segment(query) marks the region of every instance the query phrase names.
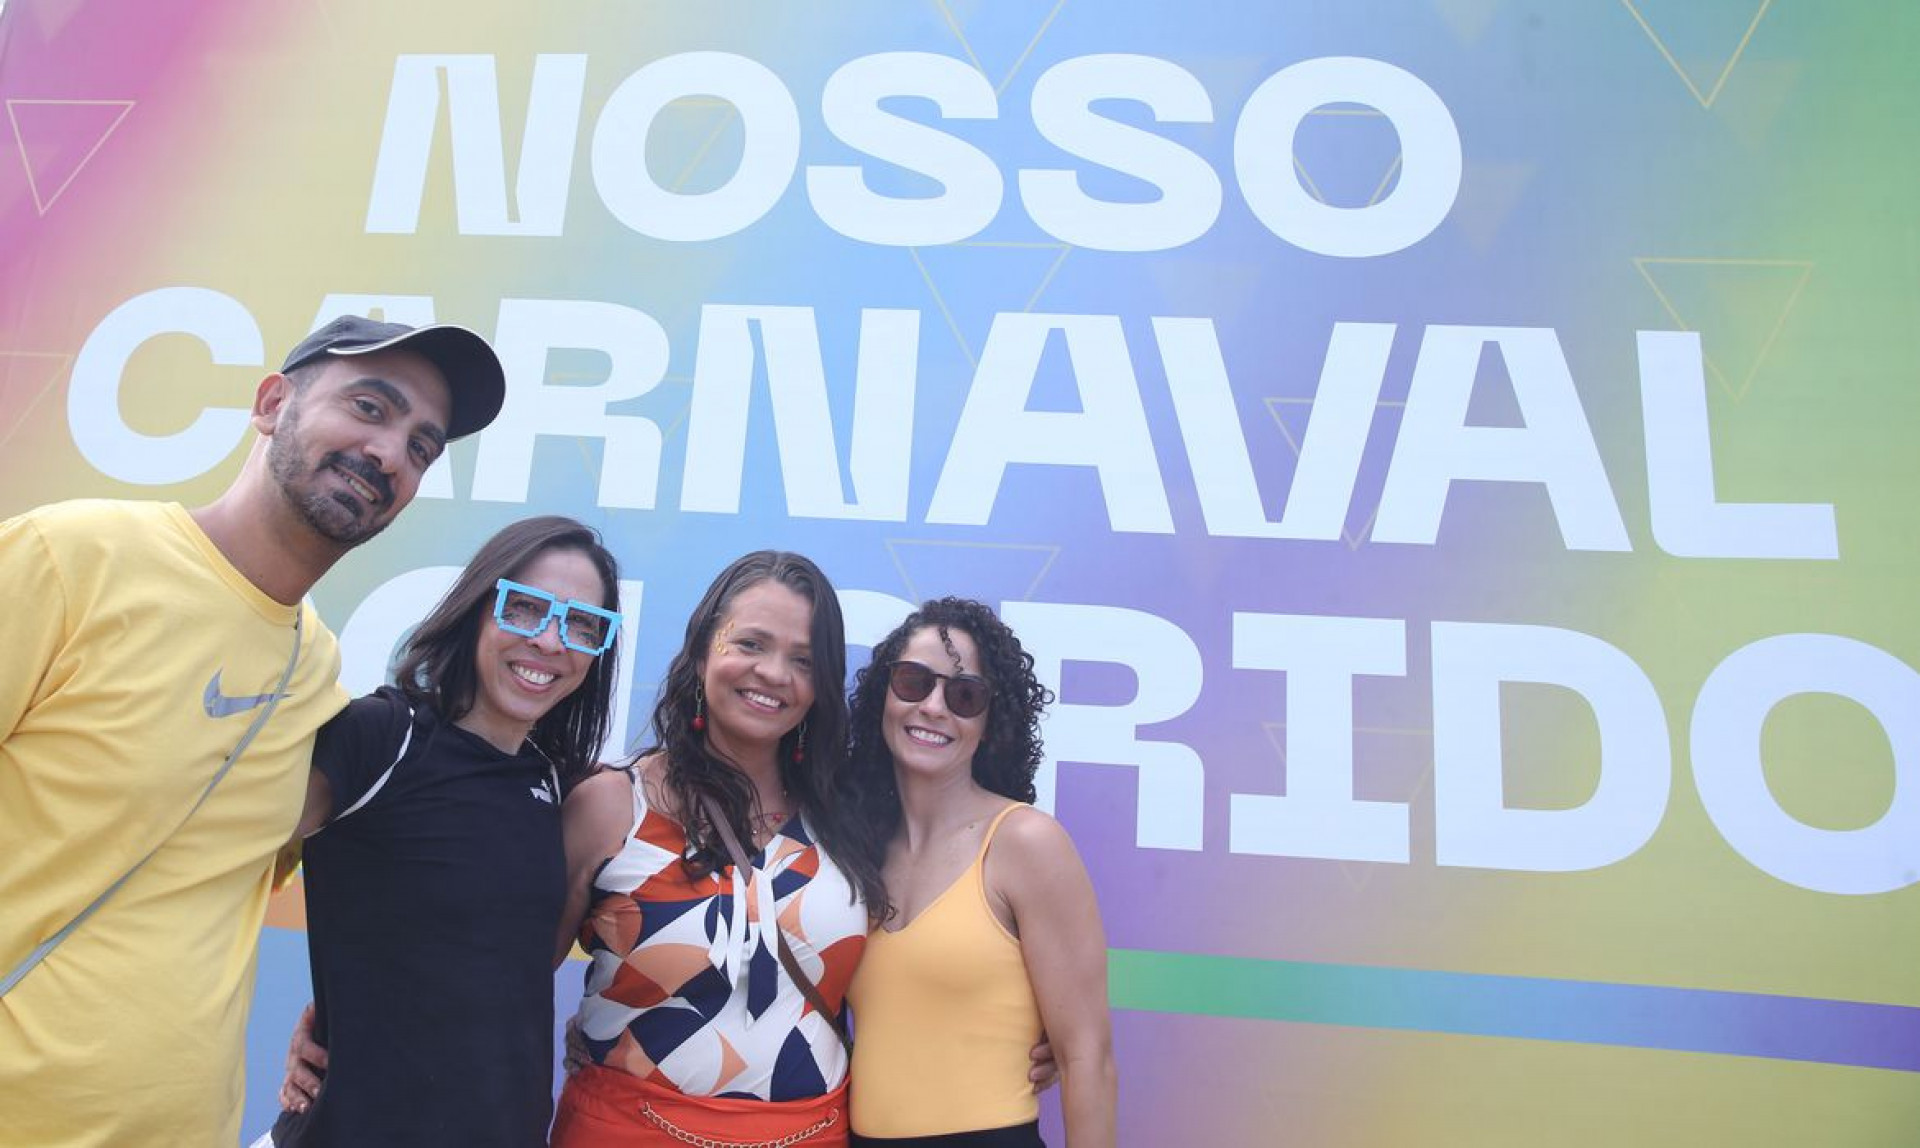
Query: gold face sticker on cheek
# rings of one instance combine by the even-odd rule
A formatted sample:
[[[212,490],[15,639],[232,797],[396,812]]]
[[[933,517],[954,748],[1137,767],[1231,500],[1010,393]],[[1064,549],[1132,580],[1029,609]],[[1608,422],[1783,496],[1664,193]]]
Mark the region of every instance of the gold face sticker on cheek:
[[[733,627],[733,623],[730,619],[713,638],[712,651],[716,654],[723,654],[726,649],[728,638]]]

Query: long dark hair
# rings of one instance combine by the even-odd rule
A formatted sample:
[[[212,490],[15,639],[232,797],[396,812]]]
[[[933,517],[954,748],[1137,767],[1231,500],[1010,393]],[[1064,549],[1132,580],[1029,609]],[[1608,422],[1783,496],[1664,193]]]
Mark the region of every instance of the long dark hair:
[[[481,627],[490,624],[497,583],[500,578],[516,579],[534,560],[551,551],[575,551],[590,559],[602,581],[602,608],[618,611],[619,575],[616,561],[593,529],[566,516],[539,516],[509,524],[482,545],[437,606],[409,637],[395,672],[397,684],[416,705],[430,705],[448,722],[457,721],[473,708],[478,687],[476,653]],[[534,724],[528,738],[554,766],[565,789],[597,770],[598,754],[611,725],[613,685],[617,677],[618,636],[613,644],[592,662],[582,683]]]
[[[883,862],[887,846],[899,829],[902,816],[891,754],[884,740],[882,722],[888,689],[889,664],[898,659],[915,632],[933,627],[951,652],[951,632],[968,634],[978,649],[981,673],[992,689],[981,740],[970,765],[974,781],[993,793],[1030,804],[1036,799],[1034,779],[1044,754],[1038,722],[1055,695],[1035,677],[1033,659],[1010,628],[981,602],[952,597],[930,600],[909,615],[873,649],[872,662],[857,675],[850,711],[849,800],[860,831],[860,843],[876,865]],[[891,913],[891,905],[874,915],[882,919]]]
[[[823,572],[808,558],[791,552],[761,550],[737,558],[714,579],[688,619],[683,645],[670,662],[651,721],[655,744],[642,749],[635,759],[664,751],[662,785],[688,835],[690,854],[685,864],[698,877],[729,863],[726,849],[708,823],[702,798],[713,801],[741,841],[751,840],[752,785],[738,766],[715,751],[705,733],[692,728],[705,662],[718,623],[741,592],[769,580],[791,589],[811,604],[811,672],[814,700],[804,719],[804,749],[797,727],[781,739],[775,752],[782,784],[820,840],[818,844],[848,875],[867,905],[884,904],[884,890],[870,852],[859,844],[838,801],[846,764],[845,632],[837,594]]]

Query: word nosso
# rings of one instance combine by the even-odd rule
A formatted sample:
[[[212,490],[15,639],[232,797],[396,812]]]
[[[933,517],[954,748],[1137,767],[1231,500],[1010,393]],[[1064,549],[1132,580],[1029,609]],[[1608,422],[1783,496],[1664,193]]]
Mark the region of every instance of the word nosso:
[[[1281,239],[1314,253],[1360,259],[1414,245],[1443,221],[1457,197],[1463,164],[1459,134],[1445,103],[1419,78],[1381,60],[1325,56],[1296,63],[1262,81],[1242,106],[1233,136],[1233,169],[1240,195],[1256,219]],[[801,119],[793,97],[777,74],[750,58],[724,52],[691,52],[657,59],[627,76],[600,107],[589,147],[592,182],[606,211],[634,233],[667,241],[700,242],[735,234],[757,222],[785,195],[800,164]],[[586,83],[586,55],[536,56],[514,189],[518,218],[509,214],[495,57],[488,55],[398,56],[365,223],[369,233],[415,234],[445,87],[459,233],[558,237],[563,234]],[[1142,181],[1156,192],[1146,202],[1113,202],[1088,195],[1072,168],[1021,168],[1017,193],[1030,219],[1049,235],[1080,248],[1127,252],[1166,250],[1196,240],[1213,226],[1223,206],[1222,179],[1200,155],[1164,137],[1098,113],[1096,101],[1142,104],[1157,123],[1214,123],[1212,100],[1196,77],[1167,59],[1114,53],[1067,59],[1048,68],[1033,84],[1029,115],[1038,135],[1067,155]],[[859,165],[808,164],[804,181],[807,199],[824,225],[851,239],[880,245],[927,246],[963,241],[985,228],[1001,209],[1006,181],[993,157],[962,138],[887,109],[885,101],[926,100],[944,121],[994,121],[1002,114],[994,87],[979,71],[958,59],[929,52],[892,52],[854,58],[829,76],[819,96],[820,120],[835,139],[866,156],[933,182],[938,194],[898,198],[875,191]],[[1330,104],[1359,104],[1389,120],[1400,141],[1401,165],[1394,189],[1377,203],[1351,209],[1328,205],[1307,194],[1294,173],[1292,139],[1305,116]],[[745,133],[740,163],[720,187],[694,194],[666,188],[646,168],[646,140],[657,118],[678,100],[713,97],[732,105]]]

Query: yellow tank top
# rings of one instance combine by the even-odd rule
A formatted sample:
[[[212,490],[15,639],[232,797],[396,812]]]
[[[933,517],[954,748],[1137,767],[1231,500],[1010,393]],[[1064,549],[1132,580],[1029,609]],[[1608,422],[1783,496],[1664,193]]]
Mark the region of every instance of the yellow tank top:
[[[1038,1101],[1028,1081],[1029,1051],[1041,1035],[1042,1025],[1018,941],[992,915],[984,882],[984,858],[1001,821],[1020,804],[1014,802],[996,815],[972,864],[910,923],[895,932],[877,928],[870,937],[848,994],[854,1017],[851,1117],[854,1131],[874,1137],[922,1136],[1018,1125],[1038,1118]]]

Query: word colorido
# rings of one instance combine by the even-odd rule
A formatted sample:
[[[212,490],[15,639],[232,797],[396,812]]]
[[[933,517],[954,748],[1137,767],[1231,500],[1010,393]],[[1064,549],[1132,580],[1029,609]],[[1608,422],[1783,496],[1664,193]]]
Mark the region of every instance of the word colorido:
[[[1541,873],[1595,870],[1625,861],[1652,840],[1666,816],[1676,771],[1668,714],[1650,680],[1625,651],[1593,635],[1549,626],[1435,621],[1429,630],[1435,865]],[[1920,882],[1920,672],[1872,645],[1832,634],[1802,633],[1764,637],[1730,652],[1701,681],[1687,725],[1686,769],[1715,830],[1742,858],[1777,880],[1818,892],[1853,896],[1889,892]],[[1385,679],[1408,676],[1409,623],[1398,619],[1236,612],[1232,613],[1231,664],[1235,671],[1284,675],[1284,715],[1285,770],[1276,769],[1272,793],[1231,793],[1227,848],[1236,855],[1413,865],[1410,804],[1355,796],[1354,715]],[[1137,848],[1201,851],[1208,766],[1196,747],[1141,734],[1144,729],[1180,718],[1199,704],[1204,685],[1201,651],[1185,630],[1152,612],[1107,605],[1007,600],[1000,611],[1035,658],[1036,674],[1061,696],[1046,719],[1047,755],[1036,781],[1041,807],[1051,809],[1063,778],[1081,765],[1135,769]],[[1846,830],[1809,825],[1782,806],[1768,785],[1760,731],[1788,698],[1827,693],[1856,702],[1886,735],[1894,778],[1891,805],[1871,824]],[[400,574],[365,597],[341,632],[344,684],[357,693],[382,682],[393,643],[452,583],[458,568],[432,567]],[[1598,737],[1598,760],[1573,762],[1505,751],[1507,688],[1566,690],[1590,711]],[[1595,775],[1592,796],[1570,808],[1521,808],[1506,799],[1509,775],[1570,767]],[[867,589],[839,591],[851,645],[870,648],[912,607],[904,599]],[[1132,698],[1117,704],[1089,704],[1062,687],[1069,664],[1123,666],[1138,682]],[[641,635],[642,582],[622,582],[623,649],[634,650]],[[636,657],[622,657],[612,738],[626,744]],[[1262,714],[1231,719],[1255,727]],[[1251,727],[1243,745],[1262,741]]]

